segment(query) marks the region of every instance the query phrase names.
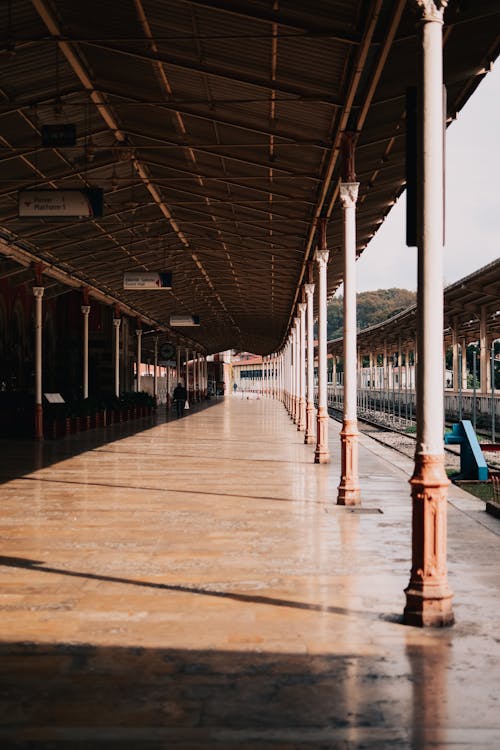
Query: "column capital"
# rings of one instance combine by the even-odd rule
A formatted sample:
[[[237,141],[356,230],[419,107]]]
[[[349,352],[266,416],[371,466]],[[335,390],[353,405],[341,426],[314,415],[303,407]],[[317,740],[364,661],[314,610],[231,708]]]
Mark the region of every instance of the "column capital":
[[[359,186],[359,182],[340,182],[340,199],[344,208],[352,207],[356,204],[358,196]]]
[[[113,324],[117,330],[120,326],[121,322],[121,318],[114,317],[113,320]]]
[[[308,301],[313,297],[315,289],[315,285],[313,283],[309,283],[304,285],[304,288]]]
[[[307,308],[307,303],[305,302],[300,302],[299,304],[298,302],[298,307],[300,315],[301,316],[304,314]]]
[[[443,23],[443,17],[444,11],[448,4],[448,0],[414,0],[417,12],[419,12],[422,21],[426,22],[431,21]]]
[[[33,293],[36,299],[37,298],[42,298],[44,294],[44,287],[40,286],[34,286],[33,289]]]
[[[90,312],[90,305],[82,305],[81,307],[81,311],[84,316],[88,316]]]
[[[326,267],[329,259],[329,251],[326,247],[320,248],[322,247],[317,247],[315,254],[315,259],[321,269],[322,267]]]
[[[136,334],[140,339],[141,335],[142,337],[143,331],[141,328],[137,328],[136,330]]]

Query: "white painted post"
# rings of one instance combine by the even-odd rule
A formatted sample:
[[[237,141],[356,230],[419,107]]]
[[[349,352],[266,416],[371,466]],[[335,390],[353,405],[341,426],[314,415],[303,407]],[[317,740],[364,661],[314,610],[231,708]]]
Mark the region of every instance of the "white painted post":
[[[343,301],[344,323],[344,393],[343,424],[341,432],[341,478],[338,489],[337,503],[341,505],[357,505],[361,503],[358,470],[357,388],[357,371],[356,288],[356,205],[359,187],[359,182],[342,182],[340,186],[340,197],[343,208],[344,232],[344,294]]]
[[[81,310],[83,317],[83,391],[83,398],[87,400],[89,393],[88,385],[89,365],[88,355],[89,349],[89,321],[90,305],[81,305]]]
[[[121,317],[113,317],[114,333],[114,380],[115,396],[118,398],[120,394],[120,376],[119,367],[120,337],[120,333]]]
[[[330,459],[328,443],[328,422],[329,418],[327,404],[327,268],[329,253],[326,243],[326,227],[323,222],[321,226],[321,242],[316,251],[316,259],[318,267],[318,378],[317,440],[314,459],[315,463],[328,463]]]
[[[137,342],[137,381],[136,379],[137,385],[137,392],[141,392],[141,371],[140,371],[142,355],[142,333],[143,333],[141,328],[136,328]]]
[[[158,379],[157,375],[158,365],[158,339],[157,335],[154,339],[154,362],[153,385],[153,394],[155,398],[157,398],[158,392]]]
[[[42,353],[43,349],[42,342],[43,320],[43,312],[42,303],[44,292],[44,287],[40,286],[33,286],[33,292],[35,299],[35,439],[39,440],[43,440],[43,417],[42,384]]]
[[[304,285],[307,303],[307,384],[306,407],[306,427],[304,441],[307,444],[314,444],[315,440],[314,427],[315,406],[314,405],[314,305],[314,292],[315,286],[312,282]]]
[[[447,490],[449,483],[445,470],[443,438],[444,412],[442,342],[443,320],[443,223],[444,187],[442,34],[443,14],[447,1],[414,0],[421,13],[419,28],[420,61],[418,176],[418,259],[417,326],[418,367],[417,384],[417,435],[414,472],[411,480],[413,513],[412,530],[412,568],[406,593],[405,622],[412,625],[427,626],[451,625],[454,619],[451,602],[452,594],[447,581],[446,556]]]
[[[299,312],[298,321],[299,345],[298,377],[299,387],[299,395],[298,412],[297,429],[304,432],[306,425],[306,400],[305,396],[306,370],[306,350],[305,346],[306,318],[306,314],[307,302],[300,302],[298,305]]]

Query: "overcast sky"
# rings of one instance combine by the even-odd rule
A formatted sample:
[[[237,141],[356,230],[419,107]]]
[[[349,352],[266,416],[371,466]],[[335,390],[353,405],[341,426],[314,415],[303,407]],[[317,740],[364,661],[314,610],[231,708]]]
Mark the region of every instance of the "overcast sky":
[[[452,124],[447,128],[446,159],[446,237],[444,277],[445,286],[497,259],[500,254],[500,59],[494,70],[485,77]],[[403,195],[356,264],[358,291],[397,287],[416,290],[416,249],[405,246],[405,196]]]

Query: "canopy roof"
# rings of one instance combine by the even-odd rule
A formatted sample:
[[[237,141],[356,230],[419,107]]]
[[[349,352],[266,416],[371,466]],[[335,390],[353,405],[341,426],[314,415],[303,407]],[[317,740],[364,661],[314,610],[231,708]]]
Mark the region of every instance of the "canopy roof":
[[[358,251],[362,252],[405,186],[405,87],[415,84],[417,64],[414,3],[400,0],[138,0],[17,0],[2,4],[2,28],[6,29],[1,57],[0,124],[0,251],[17,261],[41,260],[60,280],[87,287],[167,333],[170,314],[199,314],[201,327],[182,330],[207,353],[234,348],[266,354],[278,349],[287,333],[300,286],[315,249],[318,218],[329,218],[327,234],[330,253],[327,293],[332,294],[341,282],[341,226],[338,199],[341,137],[346,130],[357,132],[356,166],[360,187],[357,218]],[[498,53],[499,3],[495,0],[451,1],[445,15],[444,55],[449,117],[453,117],[467,100]],[[51,188],[103,187],[106,206],[103,217],[85,221],[18,218],[18,189],[43,186]],[[173,291],[124,291],[122,280],[124,270],[173,271]],[[75,147],[43,148],[40,139],[41,126],[54,123],[75,123],[78,141]]]
[[[480,337],[480,323],[482,314],[488,338],[495,340],[500,337],[500,260],[497,260],[444,288],[444,342],[451,346],[455,332],[459,340],[465,339],[469,342]],[[397,347],[401,344],[415,343],[417,323],[417,306],[413,305],[388,319],[361,330],[357,335],[358,345],[362,351],[374,351],[383,349],[387,345]],[[343,338],[337,338],[328,342],[328,351],[338,356],[343,353]]]

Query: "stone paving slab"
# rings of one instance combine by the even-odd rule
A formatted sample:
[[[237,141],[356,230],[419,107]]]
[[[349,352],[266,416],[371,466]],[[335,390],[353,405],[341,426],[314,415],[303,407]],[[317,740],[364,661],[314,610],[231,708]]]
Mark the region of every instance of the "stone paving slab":
[[[282,406],[272,400],[229,399],[177,421],[145,420],[139,427],[119,426],[111,433],[98,430],[40,446],[2,442],[0,538],[0,748],[217,748],[241,750],[245,748],[399,748],[477,748],[492,750],[500,747],[499,648],[500,521],[486,516],[483,503],[452,487],[449,506],[449,572],[457,621],[455,627],[431,632],[400,624],[410,564],[411,512],[409,480],[413,462],[363,435],[359,441],[363,509],[355,512],[335,505],[339,473],[339,424],[330,421],[331,464],[318,466]]]

